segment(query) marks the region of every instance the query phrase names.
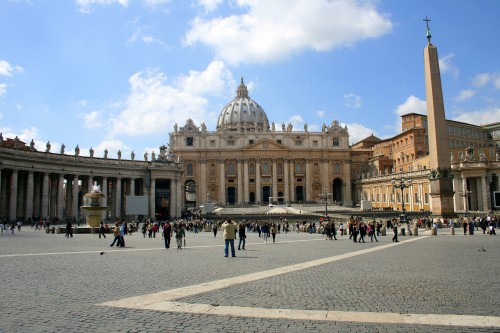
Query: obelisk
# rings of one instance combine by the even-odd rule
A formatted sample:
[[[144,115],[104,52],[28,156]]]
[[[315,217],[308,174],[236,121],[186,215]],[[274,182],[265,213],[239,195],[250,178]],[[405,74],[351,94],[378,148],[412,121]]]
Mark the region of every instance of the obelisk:
[[[452,182],[453,178],[450,167],[450,159],[445,112],[437,48],[431,42],[431,36],[429,26],[429,20],[426,16],[425,20],[427,25],[427,35],[428,43],[424,50],[424,66],[425,74],[428,129],[429,155],[431,173],[429,177],[430,181],[430,192],[432,216],[440,218],[454,215],[453,195],[454,195]]]

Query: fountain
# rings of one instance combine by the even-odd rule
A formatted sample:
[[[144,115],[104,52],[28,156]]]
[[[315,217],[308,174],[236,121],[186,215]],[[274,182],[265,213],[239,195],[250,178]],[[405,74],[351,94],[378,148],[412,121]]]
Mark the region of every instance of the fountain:
[[[101,199],[106,198],[105,194],[100,191],[100,187],[95,183],[93,186],[92,191],[84,195],[84,206],[81,206],[81,209],[85,212],[86,216],[87,224],[92,228],[100,227],[99,226],[102,219],[103,212],[107,210],[108,206],[101,206],[100,203]]]

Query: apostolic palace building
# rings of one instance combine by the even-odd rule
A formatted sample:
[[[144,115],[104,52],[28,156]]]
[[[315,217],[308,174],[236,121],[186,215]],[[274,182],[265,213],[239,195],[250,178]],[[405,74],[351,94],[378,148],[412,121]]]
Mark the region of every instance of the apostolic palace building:
[[[252,205],[318,203],[327,198],[329,205],[349,207],[368,202],[372,208],[413,211],[448,212],[441,207],[450,206],[453,212],[500,210],[500,123],[479,126],[445,119],[436,46],[431,45],[428,33],[429,43],[424,52],[426,76],[427,115],[410,113],[402,116],[401,134],[382,140],[372,135],[354,144],[349,145],[349,129],[336,120],[322,126],[321,132],[309,132],[307,124],[302,128],[294,128],[292,124],[270,122],[265,110],[251,98],[242,78],[235,97],[220,112],[215,130],[210,132],[204,124],[196,124],[188,118],[183,126],[176,125],[170,135],[168,147],[162,146],[158,156],[142,160],[100,157],[80,156],[78,146],[74,152],[52,152],[49,145],[42,151],[15,138],[0,138],[0,217],[11,220],[41,216],[52,218],[81,218],[82,199],[96,181],[106,196],[107,216],[112,219],[125,216],[127,196],[148,196],[149,217],[178,218],[185,207],[197,207],[207,202],[219,205]]]

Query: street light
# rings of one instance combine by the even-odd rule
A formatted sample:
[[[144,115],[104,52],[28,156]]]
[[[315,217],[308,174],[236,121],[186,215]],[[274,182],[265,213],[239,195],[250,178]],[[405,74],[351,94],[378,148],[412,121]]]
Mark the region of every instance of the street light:
[[[404,189],[407,188],[411,187],[412,182],[412,178],[405,178],[401,167],[400,172],[398,179],[394,173],[391,181],[393,188],[401,189],[402,193],[402,213],[400,216],[400,223],[408,223],[405,212],[406,212],[404,198]]]
[[[323,193],[320,193],[319,196],[323,198],[325,201],[325,217],[328,217],[328,202],[327,200],[329,195],[331,195],[331,193],[327,193],[327,188],[325,185]]]

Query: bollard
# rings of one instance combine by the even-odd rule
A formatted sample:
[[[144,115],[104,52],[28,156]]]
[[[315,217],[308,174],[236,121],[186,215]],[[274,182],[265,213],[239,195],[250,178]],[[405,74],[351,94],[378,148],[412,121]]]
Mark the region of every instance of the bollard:
[[[62,232],[61,228],[59,225],[56,230],[57,235],[58,234],[61,234]]]
[[[437,235],[437,228],[436,227],[432,227],[431,231],[431,235]]]
[[[415,226],[413,228],[413,234],[414,236],[418,236],[418,228],[419,227]]]
[[[55,227],[51,227],[51,234],[55,234]]]
[[[347,235],[347,228],[344,228],[342,232],[342,235],[345,235],[343,236]]]
[[[386,236],[387,232],[387,230],[385,226],[384,226],[381,231],[381,234],[382,236]]]
[[[46,227],[45,230],[46,234],[49,234],[50,232],[50,231],[49,227]]]
[[[401,236],[405,236],[406,235],[406,231],[405,228],[401,228]]]
[[[452,225],[450,229],[452,230],[450,230],[451,234],[451,235],[455,235],[455,227]]]

